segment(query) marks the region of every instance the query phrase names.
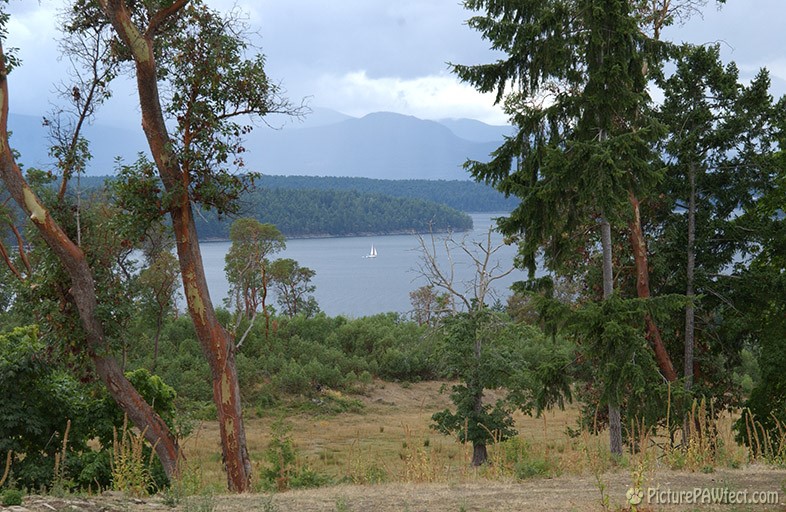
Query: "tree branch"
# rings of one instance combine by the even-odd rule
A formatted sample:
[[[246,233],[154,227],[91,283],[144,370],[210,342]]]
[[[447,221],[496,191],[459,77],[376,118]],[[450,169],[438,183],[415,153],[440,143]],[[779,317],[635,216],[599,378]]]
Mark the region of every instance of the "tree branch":
[[[18,229],[14,224],[10,224],[10,228],[14,234],[17,241],[17,248],[20,258],[24,265],[27,271],[28,275],[32,272],[32,268],[28,257],[24,249],[24,243],[21,234]]]
[[[6,248],[1,239],[0,242],[0,255],[5,260],[6,265],[13,274],[21,281],[25,280],[24,276],[22,275],[13,263],[10,258]]]
[[[168,19],[188,4],[190,0],[176,0],[170,6],[160,10],[152,17],[144,34],[147,37],[154,35],[157,29]]]

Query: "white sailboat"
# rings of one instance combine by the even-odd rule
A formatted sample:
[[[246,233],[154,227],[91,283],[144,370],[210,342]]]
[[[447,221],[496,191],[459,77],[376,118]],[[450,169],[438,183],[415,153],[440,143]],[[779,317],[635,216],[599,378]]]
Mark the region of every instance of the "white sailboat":
[[[364,256],[364,258],[376,258],[377,256],[377,251],[373,244],[372,244],[370,252],[368,255]]]

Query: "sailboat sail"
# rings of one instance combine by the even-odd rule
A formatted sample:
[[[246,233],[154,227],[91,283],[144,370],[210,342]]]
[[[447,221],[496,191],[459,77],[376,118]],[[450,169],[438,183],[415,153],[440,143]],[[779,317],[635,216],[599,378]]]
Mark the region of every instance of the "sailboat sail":
[[[371,249],[369,254],[364,257],[366,258],[373,258],[377,257],[377,251],[373,244],[372,243]]]

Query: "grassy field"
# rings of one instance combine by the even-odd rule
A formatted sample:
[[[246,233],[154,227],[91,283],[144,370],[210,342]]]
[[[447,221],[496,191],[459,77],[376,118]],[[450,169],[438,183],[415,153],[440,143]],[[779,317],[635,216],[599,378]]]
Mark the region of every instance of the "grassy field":
[[[321,406],[315,403],[312,411],[288,415],[289,435],[297,453],[296,471],[305,468],[330,479],[332,484],[321,488],[272,493],[259,480],[254,485],[259,494],[240,497],[219,497],[224,487],[217,424],[206,421],[185,444],[191,468],[204,496],[210,495],[215,510],[381,510],[587,510],[620,509],[628,505],[625,493],[631,487],[692,491],[698,488],[778,492],[778,504],[756,505],[751,508],[721,505],[722,510],[784,510],[786,473],[770,465],[752,463],[748,450],[734,443],[730,417],[721,417],[714,427],[713,446],[697,444],[687,451],[670,451],[665,440],[642,436],[638,453],[627,453],[618,464],[609,459],[606,435],[569,437],[565,427],[576,427],[577,409],[550,412],[538,419],[521,414],[516,417],[519,438],[490,448],[491,465],[478,469],[470,468],[471,449],[429,429],[430,417],[436,411],[449,405],[448,392],[440,393],[442,383],[426,382],[407,385],[377,382],[360,398],[341,396],[327,391],[324,407],[330,409],[330,403],[360,400],[363,407],[339,414],[319,414]],[[266,466],[265,455],[277,417],[247,418],[247,436],[257,478]],[[694,510],[695,506],[669,506],[665,509]],[[639,510],[659,510],[665,507],[647,505]],[[700,505],[701,510],[714,508]]]
[[[448,387],[441,393],[442,383],[426,382],[405,385],[379,382],[369,388],[366,395],[358,397],[338,396],[338,400],[359,400],[363,406],[357,411],[338,414],[320,414],[320,406],[315,404],[308,412],[288,416],[285,420],[291,427],[291,436],[299,456],[299,463],[339,481],[358,483],[401,482],[411,483],[460,481],[477,477],[476,470],[470,469],[471,448],[429,429],[431,414],[449,405]],[[516,422],[524,444],[538,447],[538,452],[546,457],[552,451],[562,459],[583,457],[582,453],[567,453],[576,443],[567,442],[566,426],[575,427],[575,410],[550,412],[539,419],[517,413]],[[218,424],[204,421],[184,444],[191,467],[198,467],[203,484],[220,489],[225,483],[221,468]],[[264,453],[271,439],[272,426],[281,417],[278,412],[269,417],[247,418],[246,423],[248,445],[257,475],[264,460]],[[491,457],[498,455],[492,446]]]
[[[633,487],[643,492],[639,511],[666,510],[690,510],[755,511],[786,510],[786,471],[751,459],[748,450],[734,443],[730,417],[723,417],[711,428],[714,434],[684,450],[670,450],[665,440],[641,435],[638,450],[626,454],[620,462],[610,460],[606,438],[585,433],[569,438],[565,427],[576,427],[577,409],[550,412],[540,418],[519,415],[515,418],[520,437],[490,448],[491,464],[478,469],[470,468],[471,449],[429,429],[431,414],[449,405],[448,392],[440,393],[441,383],[427,382],[407,385],[376,382],[361,396],[346,397],[328,390],[304,412],[288,412],[285,422],[292,428],[283,436],[279,427],[281,410],[246,419],[247,438],[255,473],[255,494],[225,495],[225,477],[222,471],[217,423],[204,421],[183,444],[188,458],[183,481],[161,495],[141,499],[115,493],[82,499],[74,506],[85,511],[175,509],[192,512],[263,510],[267,512],[300,511],[373,512],[416,511],[510,511],[533,510],[558,511],[632,510],[625,492]],[[293,474],[307,470],[329,483],[319,488],[276,491],[263,479],[269,443],[278,427],[278,439],[290,438],[296,456],[289,470]],[[25,507],[31,511],[73,510],[74,501],[48,497],[26,498]],[[733,504],[701,503],[706,496],[685,500],[710,490],[744,497],[749,503]],[[750,504],[755,492],[769,492],[768,504]],[[664,503],[663,491],[672,502],[678,494],[684,503]],[[284,487],[294,482],[274,482]],[[349,410],[336,415],[335,409]]]

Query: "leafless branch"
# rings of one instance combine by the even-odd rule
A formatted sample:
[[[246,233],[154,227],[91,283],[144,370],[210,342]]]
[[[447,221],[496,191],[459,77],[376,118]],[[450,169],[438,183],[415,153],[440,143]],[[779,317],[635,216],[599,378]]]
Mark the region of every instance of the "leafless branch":
[[[473,303],[479,307],[483,307],[490,292],[492,283],[509,275],[514,269],[512,265],[508,268],[503,268],[501,262],[493,260],[493,255],[500,249],[502,245],[493,245],[491,234],[493,229],[489,229],[486,238],[483,242],[470,242],[466,238],[459,242],[453,239],[450,234],[442,240],[445,248],[445,256],[448,261],[447,269],[440,266],[435,235],[431,233],[429,242],[421,236],[418,237],[421,253],[421,262],[418,269],[420,275],[426,279],[431,286],[444,290],[464,304],[468,311],[473,310]],[[465,290],[460,289],[454,281],[455,263],[452,252],[457,248],[472,260],[475,270],[472,281],[465,283]]]

